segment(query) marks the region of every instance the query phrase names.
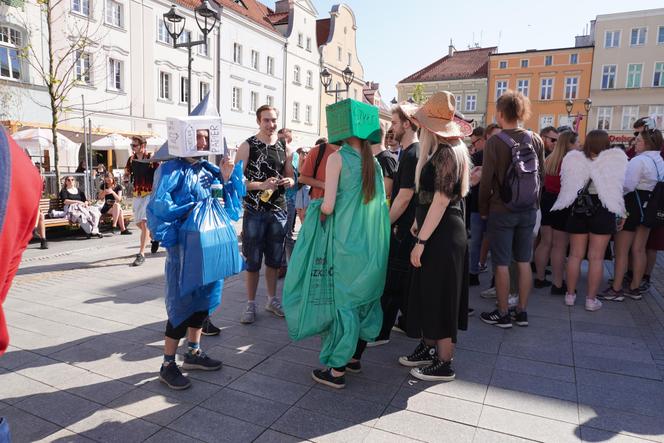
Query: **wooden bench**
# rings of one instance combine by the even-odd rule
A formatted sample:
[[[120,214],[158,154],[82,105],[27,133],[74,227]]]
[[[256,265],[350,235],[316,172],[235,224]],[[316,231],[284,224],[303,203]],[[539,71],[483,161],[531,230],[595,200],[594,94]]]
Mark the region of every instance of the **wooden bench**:
[[[56,198],[51,199],[49,198],[42,198],[39,203],[39,211],[46,216],[50,213],[51,210],[62,211],[64,210],[64,205],[63,200]],[[64,218],[45,218],[44,223],[45,228],[64,226],[74,226],[74,224],[70,223],[68,219],[63,217]],[[126,227],[133,218],[133,209],[123,209],[123,217],[125,222]],[[105,223],[110,225],[111,219],[111,215],[108,213],[103,215],[100,221],[100,224]]]

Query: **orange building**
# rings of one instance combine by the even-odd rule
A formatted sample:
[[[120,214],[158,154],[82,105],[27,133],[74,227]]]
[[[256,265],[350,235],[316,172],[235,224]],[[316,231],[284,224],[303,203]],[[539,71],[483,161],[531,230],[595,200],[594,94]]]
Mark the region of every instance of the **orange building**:
[[[578,129],[579,134],[585,134],[589,102],[590,86],[593,56],[593,46],[541,50],[531,50],[520,52],[491,54],[489,58],[487,122],[495,122],[495,106],[497,98],[508,89],[520,91],[529,97],[532,107],[532,114],[529,120],[523,123],[523,127],[539,132],[543,127],[568,125],[573,127],[575,119],[579,114],[583,116]],[[572,102],[570,117],[568,117],[568,101]]]

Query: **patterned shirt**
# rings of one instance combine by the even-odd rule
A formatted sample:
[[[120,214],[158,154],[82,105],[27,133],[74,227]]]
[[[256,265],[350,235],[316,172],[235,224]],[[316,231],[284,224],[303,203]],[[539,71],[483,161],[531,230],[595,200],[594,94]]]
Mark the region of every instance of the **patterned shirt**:
[[[268,145],[260,141],[255,135],[246,140],[249,145],[249,157],[244,174],[248,181],[257,181],[261,182],[273,177],[281,180],[284,176],[287,155],[285,147],[282,142],[278,140],[274,145]],[[286,201],[284,197],[284,187],[281,186],[273,192],[269,200],[265,202],[260,199],[260,195],[265,191],[260,190],[248,191],[244,199],[245,205],[259,211],[274,211],[286,209]]]

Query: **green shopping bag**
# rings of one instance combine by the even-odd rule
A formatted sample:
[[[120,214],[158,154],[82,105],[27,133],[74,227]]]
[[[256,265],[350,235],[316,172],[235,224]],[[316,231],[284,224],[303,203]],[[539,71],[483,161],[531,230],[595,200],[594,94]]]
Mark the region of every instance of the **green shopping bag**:
[[[334,267],[334,253],[333,249],[334,229],[334,217],[330,216],[323,225],[320,220],[320,206],[323,200],[315,200],[310,203],[304,223],[300,230],[289,265],[289,270],[285,278],[282,303],[288,326],[289,337],[293,340],[300,340],[308,337],[325,333],[331,328],[334,318],[334,283],[333,279]]]

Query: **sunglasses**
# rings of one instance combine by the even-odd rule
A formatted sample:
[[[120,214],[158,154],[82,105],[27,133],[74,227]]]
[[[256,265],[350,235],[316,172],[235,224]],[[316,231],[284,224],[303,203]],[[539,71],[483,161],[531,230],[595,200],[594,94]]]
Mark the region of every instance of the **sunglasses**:
[[[547,136],[544,137],[547,138],[553,142],[554,143],[556,143],[558,139],[553,137]]]
[[[133,148],[139,147],[142,145],[138,144],[133,144],[133,142],[130,146]]]

